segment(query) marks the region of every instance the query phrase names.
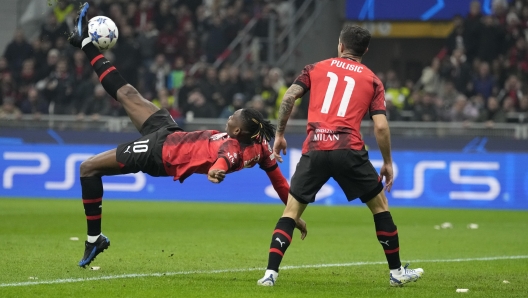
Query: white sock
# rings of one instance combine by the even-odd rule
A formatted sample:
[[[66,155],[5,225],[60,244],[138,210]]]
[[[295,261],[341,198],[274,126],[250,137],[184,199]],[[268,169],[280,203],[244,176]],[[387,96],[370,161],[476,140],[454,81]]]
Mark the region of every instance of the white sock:
[[[92,42],[92,41],[91,37],[87,37],[85,38],[84,38],[81,45],[81,49],[85,47],[83,46],[85,46],[91,42]]]
[[[390,273],[393,275],[402,275],[404,271],[403,267],[401,265],[400,268],[396,269],[390,269]]]
[[[96,242],[96,241],[100,235],[100,234],[96,236],[89,236],[88,234],[87,239],[87,240],[89,243],[93,243]]]
[[[276,281],[278,277],[278,272],[277,272],[273,270],[267,270],[266,269],[264,277],[265,275],[265,277],[269,277],[271,273],[272,277],[273,275],[273,280]]]

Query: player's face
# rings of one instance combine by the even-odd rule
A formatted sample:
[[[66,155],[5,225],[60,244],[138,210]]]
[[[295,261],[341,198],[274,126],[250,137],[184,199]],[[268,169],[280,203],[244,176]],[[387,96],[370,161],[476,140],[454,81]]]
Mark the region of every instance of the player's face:
[[[235,110],[234,114],[229,117],[226,126],[226,131],[231,138],[236,138],[236,136],[240,133],[241,129],[242,123],[241,115],[242,109],[240,109],[236,111]]]

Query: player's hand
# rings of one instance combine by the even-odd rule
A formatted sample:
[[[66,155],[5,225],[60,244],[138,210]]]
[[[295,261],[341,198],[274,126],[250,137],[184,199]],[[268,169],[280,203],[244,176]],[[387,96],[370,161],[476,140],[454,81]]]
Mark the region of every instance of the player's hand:
[[[282,164],[283,160],[281,155],[280,154],[282,149],[284,155],[286,155],[286,151],[287,145],[286,138],[285,140],[284,136],[276,136],[275,139],[273,147],[273,153],[277,161],[281,162]]]
[[[307,234],[307,227],[306,223],[303,219],[299,218],[296,222],[296,227],[301,233],[301,240],[304,240]]]
[[[392,163],[384,163],[381,168],[380,173],[380,175],[382,179],[385,178],[385,188],[389,193],[393,184],[393,168]]]
[[[226,172],[223,170],[215,169],[211,169],[208,173],[208,180],[214,183],[218,183],[222,182],[225,178]]]

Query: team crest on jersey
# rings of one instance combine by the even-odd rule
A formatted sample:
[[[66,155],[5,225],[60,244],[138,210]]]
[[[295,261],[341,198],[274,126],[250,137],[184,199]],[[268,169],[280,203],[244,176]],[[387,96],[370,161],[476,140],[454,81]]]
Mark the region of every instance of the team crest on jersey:
[[[217,140],[221,139],[227,135],[227,133],[223,132],[225,133],[219,133],[215,134],[210,137],[210,140]]]

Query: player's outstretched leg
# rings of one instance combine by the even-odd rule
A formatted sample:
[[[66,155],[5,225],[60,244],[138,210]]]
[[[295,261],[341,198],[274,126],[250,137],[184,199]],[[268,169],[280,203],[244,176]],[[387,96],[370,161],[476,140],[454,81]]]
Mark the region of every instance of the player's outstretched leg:
[[[138,131],[141,131],[144,122],[153,114],[160,109],[141,96],[135,88],[127,83],[110,61],[108,61],[92,42],[88,28],[87,11],[89,7],[88,2],[81,6],[76,19],[76,29],[69,35],[69,42],[74,46],[80,48],[84,51],[94,70],[97,74],[102,85],[105,89],[112,97],[120,102]]]
[[[87,239],[85,243],[85,250],[82,258],[78,265],[84,267],[88,265],[102,252],[110,246],[110,240],[101,233],[103,185],[101,177],[104,175],[112,175],[121,174],[120,167],[116,159],[116,148],[99,154],[84,161],[81,165],[80,170],[82,193],[82,199],[87,222]]]
[[[384,251],[390,270],[390,286],[401,286],[409,282],[416,281],[423,275],[424,271],[422,268],[412,269],[408,268],[408,263],[402,268],[399,253],[400,248],[399,243],[398,232],[388,208],[388,203],[385,195],[382,190],[378,195],[366,203],[369,208],[373,213],[377,238]]]
[[[300,204],[296,199],[289,195],[288,202],[282,217],[279,220],[274,230],[272,235],[269,253],[268,265],[263,277],[257,281],[257,285],[264,286],[274,286],[279,274],[279,267],[283,257],[292,240],[293,233],[297,222],[308,204]]]

